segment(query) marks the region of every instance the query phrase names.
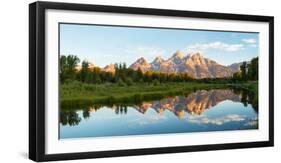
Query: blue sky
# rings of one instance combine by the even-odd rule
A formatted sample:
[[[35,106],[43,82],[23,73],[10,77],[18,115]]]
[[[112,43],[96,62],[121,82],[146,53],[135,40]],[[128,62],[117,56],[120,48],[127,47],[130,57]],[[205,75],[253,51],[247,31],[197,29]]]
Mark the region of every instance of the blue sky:
[[[204,57],[214,60],[223,65],[227,65],[238,62],[247,61],[258,55],[259,51],[258,33],[225,32],[192,30],[166,29],[126,27],[107,26],[85,25],[65,24],[60,24],[60,55],[67,55],[71,54],[76,55],[82,60],[87,60],[90,62],[102,67],[111,63],[125,62],[128,66],[142,56],[150,62],[157,56],[161,56],[165,59],[167,59],[173,55],[177,50],[181,50],[186,54],[199,51],[202,52]]]

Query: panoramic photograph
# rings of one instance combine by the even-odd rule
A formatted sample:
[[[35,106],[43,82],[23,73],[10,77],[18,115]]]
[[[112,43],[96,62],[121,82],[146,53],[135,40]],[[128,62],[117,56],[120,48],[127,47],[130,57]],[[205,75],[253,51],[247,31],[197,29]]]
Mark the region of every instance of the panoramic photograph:
[[[242,132],[246,130],[258,130],[258,89],[259,33],[188,29],[139,27],[59,23],[59,100],[60,105],[59,116],[59,139],[102,137],[168,134],[181,134],[186,133],[190,134],[201,132],[227,132],[231,131]]]

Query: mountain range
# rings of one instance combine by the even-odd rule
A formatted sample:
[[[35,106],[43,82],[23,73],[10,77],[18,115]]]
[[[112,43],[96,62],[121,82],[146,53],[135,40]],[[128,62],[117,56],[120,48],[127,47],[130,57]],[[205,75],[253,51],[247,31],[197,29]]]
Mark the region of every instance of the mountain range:
[[[171,57],[166,60],[160,57],[156,57],[151,63],[148,62],[142,57],[137,60],[132,64],[131,63],[130,68],[136,70],[140,69],[142,72],[151,71],[165,73],[186,73],[195,78],[219,78],[228,77],[232,76],[235,72],[239,71],[241,63],[236,63],[229,66],[225,66],[217,63],[216,61],[206,58],[204,58],[202,54],[198,52],[196,53],[191,53],[187,55],[180,51],[176,51]]]
[[[219,78],[230,77],[236,72],[240,71],[240,66],[242,62],[238,63],[234,63],[228,66],[222,65],[213,60],[206,58],[199,52],[186,54],[186,55],[181,51],[176,51],[171,57],[165,60],[160,56],[156,57],[153,61],[149,63],[146,59],[142,57],[138,59],[128,67],[136,70],[140,69],[144,73],[148,71],[158,72],[170,74],[173,73],[186,73],[193,77],[198,79],[205,78]],[[115,73],[115,68],[114,64],[110,64],[102,68],[101,67],[102,71]],[[90,63],[90,67],[97,67]],[[80,70],[82,66],[78,66],[77,69]]]

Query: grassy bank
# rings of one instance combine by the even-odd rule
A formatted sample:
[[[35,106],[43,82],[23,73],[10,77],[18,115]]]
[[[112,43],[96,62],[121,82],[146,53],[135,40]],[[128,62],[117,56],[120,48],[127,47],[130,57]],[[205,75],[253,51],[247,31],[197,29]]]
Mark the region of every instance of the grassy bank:
[[[221,84],[209,83],[187,82],[154,83],[136,83],[132,85],[128,86],[117,84],[108,83],[102,84],[88,84],[75,81],[62,84],[60,88],[60,96],[61,104],[63,108],[68,108],[88,106],[94,104],[104,104],[108,105],[115,104],[120,104],[124,103],[128,104],[132,104],[140,103],[144,101],[157,100],[166,97],[177,95],[186,95],[190,93],[199,89],[215,89],[231,87],[235,87],[250,90],[257,94],[257,82],[248,82],[236,84]]]
[[[127,103],[133,102],[132,103],[140,102],[146,100],[152,100],[175,95],[182,95],[187,94],[194,91],[198,89],[205,89],[224,88],[228,86],[225,84],[208,84],[191,82],[189,83],[184,82],[172,83],[153,84],[143,83],[137,83],[133,85],[129,86],[121,86],[117,84],[105,83],[107,84],[87,84],[79,82],[74,81],[74,82],[65,83],[61,85],[60,93],[61,103],[65,106],[69,105],[74,106],[72,105],[93,104],[93,103],[100,104],[122,103],[126,102]]]

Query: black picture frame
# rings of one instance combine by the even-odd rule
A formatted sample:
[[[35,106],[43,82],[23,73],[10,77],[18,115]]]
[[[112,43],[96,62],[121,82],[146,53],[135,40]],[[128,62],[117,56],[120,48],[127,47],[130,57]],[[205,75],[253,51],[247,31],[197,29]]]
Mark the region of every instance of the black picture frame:
[[[29,5],[29,159],[36,161],[50,161],[61,160],[80,159],[93,158],[108,157],[125,156],[140,155],[183,152],[215,150],[259,147],[266,147],[274,145],[274,113],[273,109],[274,99],[274,64],[274,18],[270,16],[244,15],[236,14],[215,13],[205,12],[184,11],[160,9],[111,6],[96,5],[50,2],[35,2]],[[204,145],[171,147],[164,147],[144,149],[121,150],[92,152],[90,151],[81,153],[45,154],[45,78],[45,11],[48,9],[53,9],[75,11],[88,11],[116,13],[130,14],[153,15],[180,17],[205,18],[210,19],[235,20],[248,21],[265,22],[269,23],[269,88],[268,87],[269,93],[269,141],[222,144]]]

